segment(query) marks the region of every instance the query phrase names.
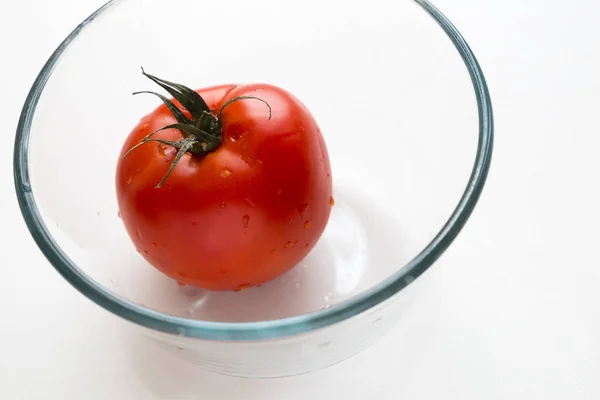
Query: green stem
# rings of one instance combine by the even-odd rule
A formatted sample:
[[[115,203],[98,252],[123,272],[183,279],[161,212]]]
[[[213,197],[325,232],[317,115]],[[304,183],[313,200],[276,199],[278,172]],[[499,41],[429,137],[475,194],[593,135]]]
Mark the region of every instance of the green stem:
[[[195,143],[193,139],[184,139],[178,143],[180,143],[179,151],[170,166],[169,169],[163,178],[155,187],[157,189],[161,188],[164,183],[175,167],[179,162],[183,155],[193,147]]]
[[[219,112],[219,115],[218,119],[222,121],[222,115],[225,108],[231,104],[235,102],[240,100],[251,99],[258,100],[266,104],[269,110],[269,116],[268,120],[270,120],[272,116],[272,110],[270,105],[264,100],[257,97],[251,96],[240,96],[229,100],[222,106]]]
[[[167,81],[146,73],[142,68],[142,74],[159,85],[170,94],[190,113],[191,119],[186,116],[171,100],[160,94],[150,91],[139,91],[132,94],[151,94],[157,96],[165,105],[178,122],[158,129],[150,133],[125,153],[124,159],[133,151],[143,145],[150,142],[156,142],[174,147],[178,150],[177,154],[164,177],[154,188],[161,188],[181,159],[186,152],[202,157],[217,149],[221,145],[222,137],[222,122],[223,110],[235,101],[250,99],[258,100],[266,104],[269,110],[269,121],[272,116],[272,109],[266,101],[257,97],[249,96],[240,96],[229,100],[219,109],[218,117],[212,114],[204,99],[196,92],[191,89],[179,84]],[[156,133],[168,129],[178,129],[182,133],[183,139],[175,141],[151,137]]]

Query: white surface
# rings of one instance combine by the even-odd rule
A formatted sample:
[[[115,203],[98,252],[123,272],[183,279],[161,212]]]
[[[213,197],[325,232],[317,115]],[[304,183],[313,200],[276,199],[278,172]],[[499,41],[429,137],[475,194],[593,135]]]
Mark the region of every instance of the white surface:
[[[600,262],[592,247],[600,237],[595,227],[600,223],[597,150],[600,143],[594,118],[600,86],[600,43],[597,25],[600,15],[600,4],[594,1],[528,1],[480,2],[473,0],[439,0],[435,2],[465,35],[486,73],[495,108],[497,137],[491,176],[479,206],[460,238],[435,266],[435,287],[426,303],[411,312],[398,327],[370,349],[344,363],[318,373],[275,381],[234,379],[202,372],[147,344],[128,329],[126,324],[79,295],[50,267],[36,247],[21,220],[12,187],[12,138],[22,103],[39,69],[63,37],[101,1],[32,0],[0,4],[0,41],[3,52],[1,103],[7,143],[0,158],[2,222],[3,277],[0,281],[0,355],[0,398],[13,399],[287,399],[464,399],[595,399],[600,397]]]

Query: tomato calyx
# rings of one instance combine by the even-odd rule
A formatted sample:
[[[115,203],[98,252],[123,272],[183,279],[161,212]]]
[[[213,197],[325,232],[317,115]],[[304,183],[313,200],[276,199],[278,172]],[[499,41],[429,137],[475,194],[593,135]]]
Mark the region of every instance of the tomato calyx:
[[[134,92],[133,95],[144,94],[151,94],[159,98],[165,104],[178,123],[171,124],[151,132],[138,143],[126,152],[123,158],[127,157],[132,151],[149,142],[156,142],[176,148],[178,152],[164,177],[154,188],[160,188],[186,152],[202,157],[217,149],[220,145],[222,140],[222,119],[224,109],[234,102],[247,99],[258,100],[266,104],[269,109],[269,121],[273,114],[270,106],[265,100],[252,96],[240,96],[231,99],[221,106],[217,116],[213,114],[205,101],[197,92],[183,85],[167,81],[146,73],[142,67],[142,74],[160,86],[172,96],[190,114],[190,118],[168,98],[158,93],[151,91],[142,91]],[[183,134],[183,139],[175,141],[152,137],[156,133],[168,129],[178,129]]]

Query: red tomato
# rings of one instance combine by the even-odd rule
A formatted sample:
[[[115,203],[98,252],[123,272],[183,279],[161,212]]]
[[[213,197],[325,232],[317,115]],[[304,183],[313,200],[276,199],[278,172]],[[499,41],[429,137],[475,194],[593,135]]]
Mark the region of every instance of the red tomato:
[[[175,96],[175,102],[162,98],[165,103],[141,120],[124,143],[116,172],[116,188],[121,218],[135,246],[145,259],[158,269],[181,283],[212,290],[239,290],[272,280],[297,264],[308,254],[325,229],[333,202],[330,164],[324,140],[317,124],[307,108],[291,94],[275,86],[263,84],[217,86],[196,91],[144,74]],[[148,133],[179,122],[184,122],[176,128],[160,130],[148,138]]]

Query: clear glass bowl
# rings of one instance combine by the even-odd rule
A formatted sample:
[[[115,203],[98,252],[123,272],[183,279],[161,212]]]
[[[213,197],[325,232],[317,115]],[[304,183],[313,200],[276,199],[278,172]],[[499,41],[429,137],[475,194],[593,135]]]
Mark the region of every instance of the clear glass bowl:
[[[372,343],[398,321],[423,277],[414,282],[450,245],[469,217],[483,188],[490,163],[493,134],[492,111],[484,77],[471,50],[451,23],[427,1],[337,1],[306,0],[299,4],[270,0],[214,2],[191,0],[118,0],[107,3],[83,22],[60,45],[39,74],[24,106],[16,137],[14,166],[16,189],[24,218],[42,252],[67,281],[95,303],[139,326],[143,332],[208,369],[225,374],[258,377],[286,376],[316,370],[346,359]],[[140,74],[140,64],[152,73],[196,88],[225,83],[270,82],[291,91],[309,107],[319,124],[330,152],[336,205],[321,241],[301,264],[269,284],[239,292],[211,292],[180,286],[147,264],[133,247],[118,216],[113,179],[117,158],[125,137],[140,118],[158,105],[155,98],[132,96],[132,91],[149,89],[149,82]]]

